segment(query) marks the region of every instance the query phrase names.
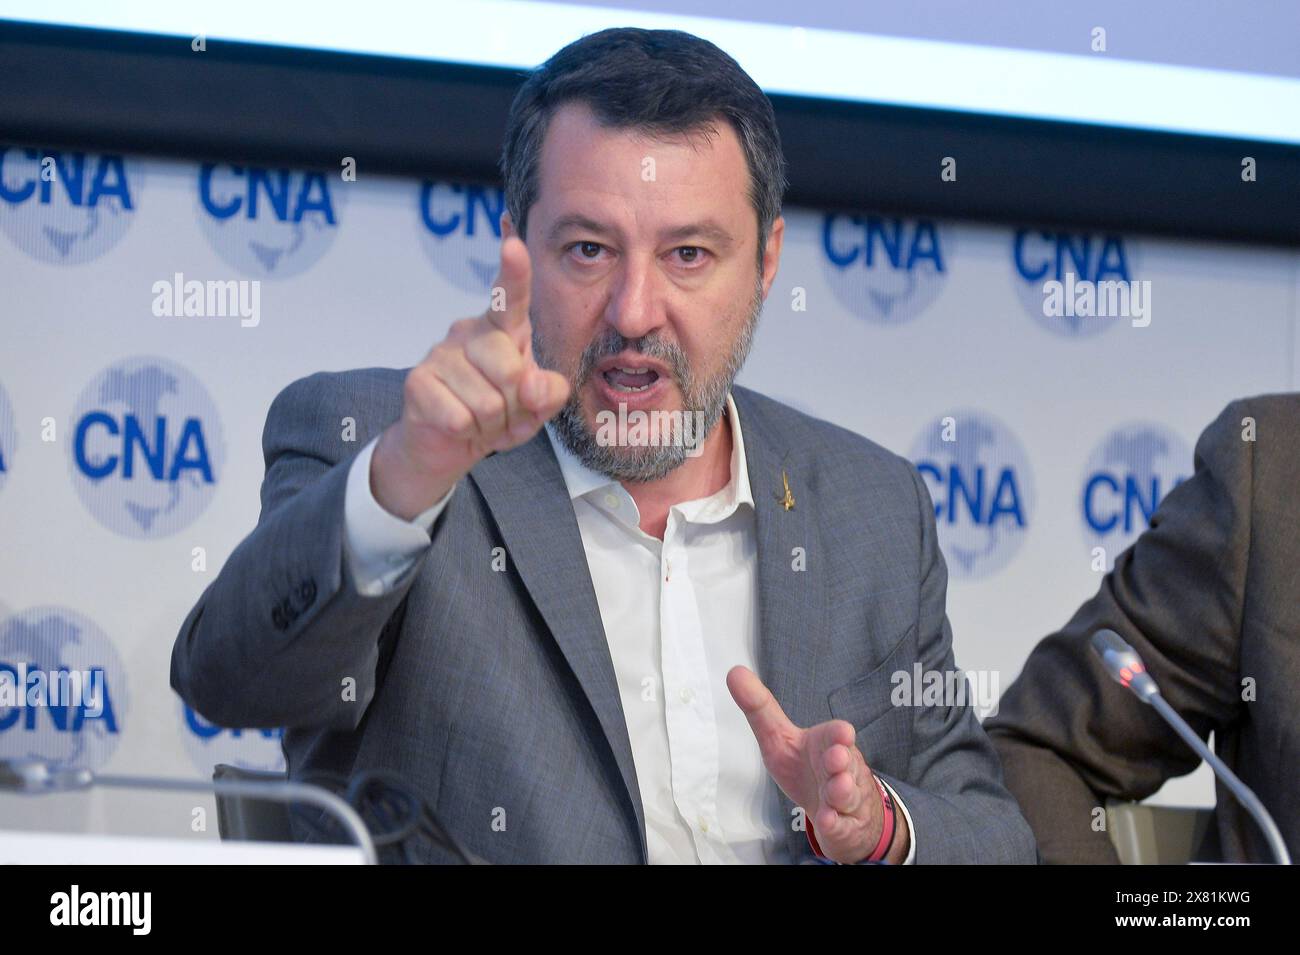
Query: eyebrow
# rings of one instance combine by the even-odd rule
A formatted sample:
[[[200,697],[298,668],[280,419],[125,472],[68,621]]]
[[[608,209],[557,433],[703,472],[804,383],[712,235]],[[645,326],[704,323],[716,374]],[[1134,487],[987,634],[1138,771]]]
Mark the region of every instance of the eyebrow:
[[[735,243],[735,238],[728,230],[711,218],[665,230],[660,236],[661,240],[672,241],[679,241],[697,236],[711,240],[717,244],[728,247]],[[558,239],[562,233],[572,229],[584,231],[601,236],[612,236],[615,231],[610,227],[579,213],[571,213],[560,217],[552,226],[548,234],[551,241]]]

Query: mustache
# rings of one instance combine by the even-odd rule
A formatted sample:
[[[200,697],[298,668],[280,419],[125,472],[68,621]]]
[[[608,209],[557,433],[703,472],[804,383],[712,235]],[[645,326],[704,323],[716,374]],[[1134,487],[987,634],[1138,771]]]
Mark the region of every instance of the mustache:
[[[649,335],[634,339],[629,339],[611,329],[588,345],[580,358],[573,384],[582,384],[589,378],[598,362],[604,358],[614,356],[625,351],[632,351],[663,363],[670,369],[671,376],[683,386],[690,382],[689,363],[684,352],[679,346],[656,335]]]

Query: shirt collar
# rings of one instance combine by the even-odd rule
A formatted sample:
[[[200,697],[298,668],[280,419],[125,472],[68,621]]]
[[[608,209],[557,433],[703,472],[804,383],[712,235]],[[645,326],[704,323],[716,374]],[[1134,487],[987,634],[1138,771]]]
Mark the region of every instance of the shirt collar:
[[[754,505],[748,473],[744,442],[738,410],[729,391],[726,400],[726,411],[730,424],[733,443],[730,466],[730,480],[726,486],[707,499],[709,511],[717,510],[717,519],[721,519],[742,504]],[[556,436],[552,425],[548,422],[544,428],[557,458],[571,501],[613,485],[622,486],[617,480],[586,466],[571,453]],[[690,516],[702,516],[704,510],[694,511]]]

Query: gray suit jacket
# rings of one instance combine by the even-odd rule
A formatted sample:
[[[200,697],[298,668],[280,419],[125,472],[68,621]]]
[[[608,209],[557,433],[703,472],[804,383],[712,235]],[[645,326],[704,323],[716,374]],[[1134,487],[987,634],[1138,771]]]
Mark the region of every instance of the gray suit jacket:
[[[481,461],[461,483],[433,529],[431,546],[388,594],[359,594],[344,560],[344,501],[348,467],[358,450],[400,416],[405,370],[369,369],[311,375],[286,387],[271,405],[262,439],[266,464],[260,517],[180,627],[172,659],[172,687],[205,718],[232,727],[285,727],[284,748],[291,777],[313,770],[395,772],[424,793],[442,822],[474,853],[497,862],[645,862],[647,857],[643,812],[618,687],[573,508],[546,434]],[[803,727],[837,717],[853,723],[866,761],[903,797],[916,827],[917,862],[1035,862],[1032,833],[1003,784],[995,753],[970,708],[891,706],[891,674],[920,660],[928,670],[954,668],[945,602],[946,577],[927,489],[911,464],[856,434],[808,416],[744,388],[735,387],[757,512],[760,605],[759,672],[791,719]],[[792,827],[786,838],[794,860],[811,858],[804,833]],[[792,511],[779,505],[784,467],[796,502]],[[506,548],[507,572],[490,567],[495,547]],[[346,416],[356,420],[355,442],[339,439]],[[794,549],[805,549],[807,570],[792,570]],[[441,849],[425,846],[424,859],[448,861]],[[343,699],[346,679],[356,680],[356,701]],[[505,830],[492,826],[497,807],[505,811]],[[794,805],[781,795],[789,819]]]
[[[1032,823],[1044,862],[1119,862],[1107,834],[1092,829],[1092,812],[1108,797],[1140,801],[1155,792],[1167,779],[1191,772],[1201,762],[1156,712],[1109,679],[1087,644],[1096,628],[1114,628],[1139,652],[1170,705],[1205,739],[1213,729],[1217,754],[1256,792],[1275,819],[1293,855],[1300,845],[1300,607],[1300,394],[1245,398],[1229,404],[1196,442],[1193,476],[1168,494],[1135,544],[1118,556],[1096,595],[1080,607],[1063,629],[1043,640],[1030,656],[1020,676],[1001,697],[999,713],[984,722],[1002,757],[1008,783]],[[1219,847],[1227,861],[1271,861],[1258,829],[1231,794],[1219,785],[1216,816]],[[1255,419],[1255,441],[1242,440],[1245,418]],[[1254,700],[1243,699],[1246,679],[1254,682]]]

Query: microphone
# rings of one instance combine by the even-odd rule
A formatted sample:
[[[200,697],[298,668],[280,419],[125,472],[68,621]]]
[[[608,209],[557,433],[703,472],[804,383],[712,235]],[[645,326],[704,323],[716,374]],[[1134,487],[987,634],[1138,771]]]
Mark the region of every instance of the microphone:
[[[1151,705],[1191,748],[1208,763],[1219,778],[1251,815],[1263,833],[1277,864],[1291,865],[1291,859],[1276,823],[1256,795],[1205,743],[1190,726],[1167,702],[1136,651],[1114,630],[1102,629],[1095,632],[1090,639],[1091,646],[1100,658],[1105,669],[1117,682],[1129,689],[1145,703]]]

